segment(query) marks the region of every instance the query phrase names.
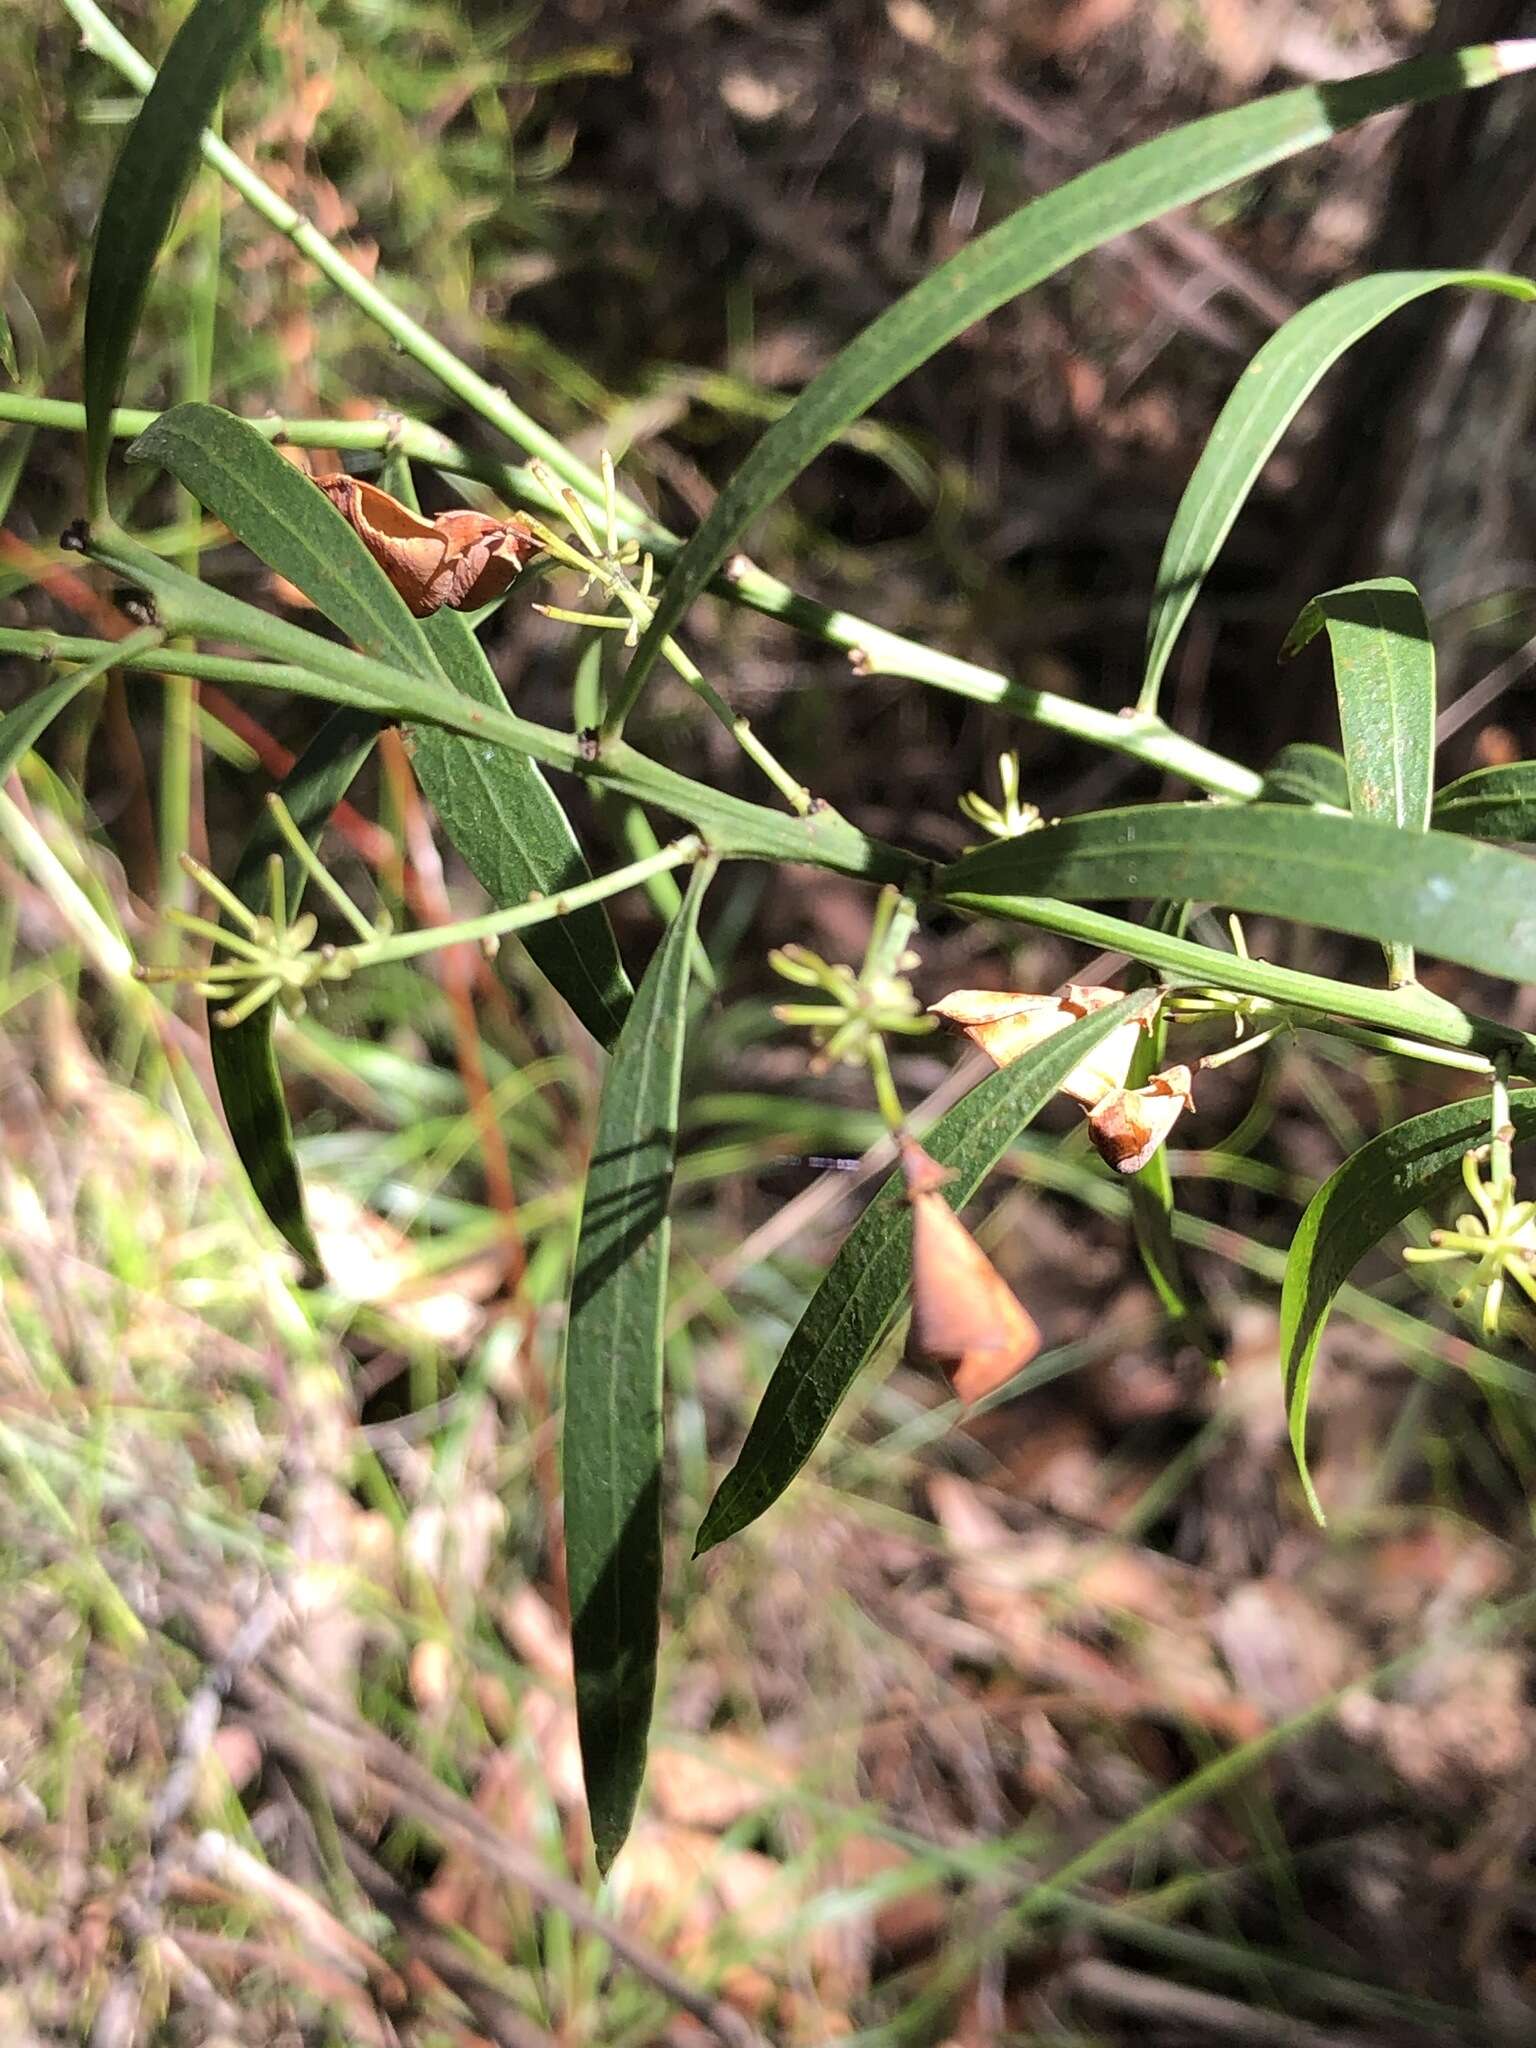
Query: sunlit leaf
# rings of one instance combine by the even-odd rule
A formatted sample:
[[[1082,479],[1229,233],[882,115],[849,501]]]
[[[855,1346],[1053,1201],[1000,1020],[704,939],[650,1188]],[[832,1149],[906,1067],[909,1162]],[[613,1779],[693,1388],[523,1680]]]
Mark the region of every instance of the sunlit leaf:
[[[738,1533],[774,1503],[806,1463],[853,1383],[895,1323],[911,1293],[912,1218],[899,1173],[893,1173],[849,1233],[795,1329],[766,1390],[737,1461],[718,1489],[697,1536],[700,1553]],[[1139,997],[1129,996],[1074,1023],[984,1080],[922,1136],[924,1151],[955,1176],[943,1188],[944,1199],[957,1211],[967,1203],[1019,1133],[1096,1043],[1135,1013]]]
[[[1320,1521],[1324,1518],[1307,1467],[1305,1439],[1310,1386],[1318,1343],[1335,1298],[1359,1259],[1416,1209],[1437,1200],[1459,1181],[1463,1155],[1490,1137],[1490,1096],[1480,1096],[1425,1113],[1381,1133],[1346,1160],[1312,1197],[1295,1234],[1287,1263],[1281,1309],[1281,1349],[1291,1439],[1309,1503]],[[1518,1140],[1536,1135],[1536,1089],[1510,1093],[1511,1116]]]
[[[111,436],[110,415],[117,402],[155,263],[197,166],[203,132],[228,81],[254,41],[267,0],[199,0],[178,32],[118,154],[93,241],[84,327],[84,395],[87,419],[87,467],[93,513],[101,509]]]
[[[1161,681],[1175,641],[1224,542],[1264,466],[1310,393],[1342,355],[1395,311],[1433,291],[1451,286],[1480,287],[1524,298],[1536,297],[1536,284],[1499,273],[1445,270],[1385,273],[1355,280],[1333,289],[1288,319],[1253,358],[1219,415],[1175,513],[1159,567],[1150,617],[1141,708],[1155,709]]]
[[[625,688],[637,688],[669,635],[753,522],[834,438],[890,389],[976,321],[1103,243],[1311,147],[1377,112],[1494,82],[1519,61],[1498,45],[1422,57],[1355,79],[1293,89],[1189,123],[1110,159],[1022,208],[968,245],[896,302],[841,351],[765,434],[719,495],[707,517],[669,571],[662,600],[636,655]]]
[[[1402,579],[1384,578],[1332,590],[1310,599],[1285,640],[1282,657],[1294,656],[1319,630],[1327,629],[1332,652],[1350,807],[1353,816],[1377,819],[1407,831],[1424,831],[1429,824],[1435,740],[1435,660],[1428,620],[1416,588]],[[1413,978],[1412,948],[1394,943],[1386,947],[1390,976],[1394,987]]]
[[[573,1274],[565,1356],[564,1459],[565,1532],[579,1731],[590,1818],[599,1866],[606,1872],[628,1834],[642,1782],[655,1686],[662,1572],[663,1326],[669,1243],[668,1208],[674,1169],[691,953],[709,868],[700,866],[641,982],[608,1065],[586,1183]]]
[[[164,467],[266,564],[298,588],[361,652],[431,681],[442,678],[423,629],[356,533],[320,490],[244,421],[212,404],[189,403],[170,408],[130,445],[128,460]]]
[[[537,894],[551,896],[590,879],[590,871],[566,814],[533,759],[423,722],[409,726],[413,769],[445,832],[497,908],[511,908]],[[604,907],[597,904],[526,931],[525,949],[601,1044],[611,1047],[633,995]],[[422,630],[447,679],[469,699],[500,709],[506,707],[503,692],[470,623],[456,610],[443,607],[426,619]],[[389,475],[389,486],[409,509],[417,506],[408,466],[401,461]]]
[[[1062,898],[1075,902],[1170,896],[1268,914],[1382,941],[1415,946],[1446,960],[1516,980],[1536,981],[1535,875],[1525,856],[1440,832],[1405,832],[1377,822],[1285,805],[1204,806],[1170,804],[1132,807],[1067,819],[1016,840],[978,849],[942,871],[937,888],[948,901],[984,912],[1006,898]]]
[[[1430,821],[1435,829],[1483,839],[1536,843],[1536,762],[1524,761],[1475,770],[1450,784],[1435,795]]]

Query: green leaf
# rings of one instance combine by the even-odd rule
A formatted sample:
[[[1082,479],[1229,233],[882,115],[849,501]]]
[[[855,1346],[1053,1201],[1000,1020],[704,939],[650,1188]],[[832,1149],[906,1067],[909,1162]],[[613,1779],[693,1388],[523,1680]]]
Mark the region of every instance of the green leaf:
[[[1435,829],[1477,838],[1531,843],[1536,841],[1536,762],[1524,761],[1475,770],[1445,787],[1434,799],[1430,821]]]
[[[911,1274],[911,1215],[899,1172],[892,1174],[843,1242],[792,1335],[767,1388],[735,1465],[718,1489],[697,1536],[697,1554],[742,1531],[776,1501],[808,1460],[854,1381],[893,1326],[909,1297]],[[1125,1017],[1137,998],[1129,996],[1056,1034],[1009,1066],[988,1076],[923,1136],[924,1149],[955,1176],[942,1192],[957,1212],[967,1203],[1016,1138],[1082,1057]]]
[[[216,406],[186,402],[165,412],[129,446],[128,460],[163,467],[270,567],[296,586],[364,654],[441,685],[442,674],[423,630],[361,540],[319,489],[246,422]]]
[[[1322,627],[1327,629],[1332,651],[1351,812],[1355,817],[1374,818],[1408,831],[1424,831],[1429,823],[1433,775],[1436,686],[1434,651],[1427,617],[1417,590],[1403,579],[1385,578],[1339,588],[1314,597],[1303,609],[1282,646],[1282,660],[1294,656]],[[1386,948],[1390,983],[1397,987],[1414,979],[1413,949],[1392,943]]]
[[[678,817],[706,836],[719,856],[803,862],[877,882],[893,881],[908,889],[919,884],[924,864],[903,850],[871,839],[840,817],[816,812],[803,819],[754,804],[657,763],[622,742],[605,744],[597,761],[590,760],[579,739],[467,698],[440,678],[380,661],[253,607],[165,563],[124,532],[106,530],[85,535],[81,543],[89,557],[146,592],[167,632],[230,640],[274,657],[273,661],[250,663],[243,679],[251,685],[301,693],[371,711],[386,721],[420,718],[603,784]],[[19,637],[0,627],[0,648]],[[340,521],[347,542],[358,545],[355,535]]]
[[[274,1006],[270,1002],[237,1025],[212,1027],[210,1041],[214,1073],[231,1138],[261,1207],[305,1263],[310,1278],[318,1275],[320,1258],[305,1213],[301,1181],[293,1147],[291,1126],[273,1047]],[[283,800],[301,833],[313,846],[374,746],[381,721],[364,711],[346,707],[330,715],[280,786]],[[270,855],[281,854],[289,915],[296,913],[304,892],[306,871],[264,810],[240,857],[230,886],[237,897],[259,915],[268,908]]]
[[[1068,819],[1015,840],[969,853],[940,874],[937,891],[949,902],[998,915],[998,899],[1020,896],[1086,901],[1174,896],[1331,928],[1388,943],[1420,947],[1438,957],[1512,980],[1536,982],[1536,875],[1526,857],[1443,833],[1401,831],[1378,822],[1283,805],[1205,806],[1172,804],[1130,807]]]
[[[634,693],[657,658],[664,642],[754,520],[835,437],[902,379],[975,322],[1105,242],[1308,148],[1379,111],[1490,83],[1522,65],[1505,46],[1490,45],[1425,57],[1356,79],[1291,90],[1198,120],[1114,157],[1024,207],[975,240],[891,306],[836,356],[757,443],[668,573],[662,598],[634,658],[623,689]]]
[[[1310,1202],[1299,1224],[1288,1258],[1281,1305],[1281,1349],[1291,1439],[1310,1506],[1320,1523],[1324,1518],[1306,1465],[1305,1440],[1310,1385],[1317,1347],[1334,1300],[1359,1259],[1414,1210],[1439,1198],[1459,1181],[1464,1153],[1489,1139],[1492,1097],[1481,1096],[1434,1110],[1404,1122],[1368,1141],[1321,1186]],[[1536,1090],[1516,1090],[1508,1097],[1517,1140],[1536,1135]]]
[[[513,908],[536,894],[553,895],[592,879],[569,819],[533,760],[427,723],[407,727],[414,771],[445,832],[497,908]],[[524,947],[601,1045],[610,1048],[633,996],[604,907],[595,905],[524,933]],[[505,710],[504,694],[470,622],[459,613],[444,607],[423,622],[424,635],[447,679],[467,698]],[[399,457],[385,466],[382,485],[412,510],[420,510],[408,462]]]
[[[165,635],[157,628],[144,628],[112,646],[109,651],[73,670],[29,696],[0,719],[0,784],[4,783],[25,753],[30,750],[43,732],[84,689],[128,655],[161,644]]]
[[[1332,648],[1351,812],[1357,817],[1374,818],[1408,831],[1422,831],[1429,825],[1433,771],[1435,696],[1435,661],[1427,616],[1417,590],[1404,579],[1384,578],[1336,589],[1317,596],[1306,605],[1283,645],[1282,658],[1290,658],[1325,626]]]
[[[4,309],[0,306],[0,367],[12,382],[20,382],[20,372],[13,333]]]
[[[412,742],[412,766],[445,831],[496,907],[509,909],[537,894],[552,895],[592,878],[568,818],[536,764],[528,757],[424,723],[407,728]],[[605,909],[595,905],[529,930],[521,936],[529,954],[600,1043],[611,1048],[633,996]],[[506,700],[469,624],[455,613],[442,609],[425,622],[427,639],[450,681],[466,695],[500,707]]]
[[[1260,800],[1275,803],[1294,803],[1310,806],[1319,805],[1346,812],[1350,809],[1348,776],[1342,755],[1335,749],[1311,742],[1292,742],[1281,748],[1265,770]]]
[[[94,238],[84,324],[84,390],[90,503],[95,513],[103,506],[112,410],[117,403],[157,255],[171,227],[198,163],[202,135],[227,82],[253,43],[266,0],[200,0],[180,28],[117,156]]]
[[[563,1441],[567,1562],[580,1744],[598,1866],[606,1873],[628,1834],[642,1782],[655,1685],[662,1575],[663,1327],[669,1244],[668,1206],[674,1170],[691,949],[711,868],[701,863],[640,984],[607,1069],[583,1200],[566,1341]]]
[[[1287,320],[1251,361],[1219,416],[1177,508],[1159,566],[1149,622],[1145,674],[1138,708],[1153,712],[1172,648],[1206,577],[1262,469],[1310,393],[1344,352],[1398,309],[1435,290],[1453,286],[1485,288],[1528,299],[1536,296],[1536,286],[1524,279],[1491,272],[1447,270],[1381,273],[1334,288]]]

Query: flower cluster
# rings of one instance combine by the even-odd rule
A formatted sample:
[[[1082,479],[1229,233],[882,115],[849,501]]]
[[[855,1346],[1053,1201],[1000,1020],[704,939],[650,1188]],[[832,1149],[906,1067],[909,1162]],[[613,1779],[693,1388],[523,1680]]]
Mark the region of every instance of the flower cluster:
[[[1468,1151],[1462,1158],[1462,1179],[1475,1210],[1457,1218],[1453,1228],[1432,1230],[1430,1248],[1408,1248],[1402,1256],[1410,1263],[1471,1261],[1473,1271],[1453,1299],[1458,1307],[1467,1304],[1479,1288],[1483,1290],[1481,1321],[1485,1336],[1499,1337],[1507,1282],[1512,1281],[1529,1302],[1536,1303],[1536,1201],[1519,1199],[1510,1156],[1514,1133],[1509,1117],[1507,1086],[1500,1076],[1494,1086],[1494,1133],[1490,1145]]]

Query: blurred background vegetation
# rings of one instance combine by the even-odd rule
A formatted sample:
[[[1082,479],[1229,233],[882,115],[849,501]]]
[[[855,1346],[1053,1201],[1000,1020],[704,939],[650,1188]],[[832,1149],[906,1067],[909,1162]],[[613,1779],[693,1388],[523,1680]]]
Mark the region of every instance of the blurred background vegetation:
[[[561,1309],[599,1055],[515,948],[375,974],[279,1035],[331,1284],[303,1297],[229,1161],[208,1096],[201,1016],[154,1011],[121,962],[166,954],[156,909],[175,888],[161,798],[161,686],[117,677],[85,694],[11,788],[23,826],[0,842],[0,2021],[7,2042],[646,2043],[746,2037],[796,2043],[1520,2043],[1536,2025],[1530,1621],[1531,1380],[1380,1254],[1342,1304],[1315,1399],[1327,1533],[1305,1517],[1283,1439],[1273,1289],[1299,1202],[1363,1134],[1440,1096],[1387,1064],[1302,1037],[1212,1083],[1174,1165],[1190,1264],[1228,1333],[1224,1380],[1168,1332],[1127,1244],[1124,1195],[1051,1125],[1010,1163],[981,1235],[1049,1339],[1025,1389],[959,1427],[942,1390],[890,1359],[862,1387],[788,1503],[689,1574],[687,1540],[862,1183],[821,1168],[878,1135],[856,1078],[814,1074],[770,1017],[765,947],[791,938],[856,959],[870,904],[833,877],[724,877],[705,924],[723,990],[690,1055],[669,1358],[677,1554],[659,1739],[640,1829],[595,1908],[568,1890],[584,1852],[560,1587],[554,1436]],[[978,228],[1129,142],[1266,88],[1371,68],[1420,46],[1536,31],[1529,6],[1326,0],[545,0],[281,0],[223,121],[240,153],[413,313],[589,458],[610,447],[631,486],[686,531],[774,413],[857,328]],[[961,338],[809,470],[755,539],[758,558],[811,594],[1034,683],[1114,708],[1134,696],[1152,571],[1171,512],[1224,392],[1285,313],[1346,274],[1392,262],[1533,264],[1534,124],[1519,88],[1376,123],[1095,257]],[[1273,667],[1300,600],[1351,576],[1413,575],[1438,623],[1445,772],[1532,753],[1535,328],[1477,296],[1399,316],[1323,391],[1266,475],[1176,661],[1169,716],[1257,767],[1287,739],[1334,737],[1320,666]],[[867,829],[958,851],[972,834],[955,806],[1017,744],[1026,794],[1049,815],[1160,793],[1149,771],[849,664],[751,615],[702,606],[688,644],[790,763]],[[345,300],[203,172],[161,267],[126,401],[160,406],[197,385],[237,412],[369,418],[399,409],[489,445]],[[0,276],[21,382],[77,398],[83,264],[112,153],[137,103],[52,0],[10,0],[0,16]],[[0,443],[0,619],[87,632],[104,604],[55,546],[83,495],[75,440],[10,428]],[[329,842],[357,895],[430,921],[475,907],[474,885],[438,853],[402,747],[385,745]],[[241,704],[203,692],[191,847],[226,874],[271,779],[314,728],[305,702]],[[1064,943],[939,923],[922,933],[919,992],[1096,978]],[[573,639],[514,599],[486,641],[516,707],[570,724]],[[738,760],[681,687],[656,683],[644,744],[725,782]],[[209,573],[268,603],[292,598],[159,485],[134,516],[181,527]],[[1249,943],[1299,965],[1345,971],[1344,945],[1251,925]],[[111,16],[154,57],[184,9],[122,0]],[[931,1040],[897,1064],[909,1104],[955,1085]],[[1533,1029],[1536,1010],[1458,974],[1446,992]],[[595,865],[620,851],[612,815],[577,805]],[[635,963],[656,929],[640,902],[618,916]],[[0,708],[34,685],[19,663],[0,671]]]

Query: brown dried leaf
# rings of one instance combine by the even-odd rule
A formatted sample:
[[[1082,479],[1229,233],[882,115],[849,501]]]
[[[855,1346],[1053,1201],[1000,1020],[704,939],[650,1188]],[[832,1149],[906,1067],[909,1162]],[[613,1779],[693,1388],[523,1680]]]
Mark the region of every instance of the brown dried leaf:
[[[1191,1069],[1182,1063],[1152,1076],[1144,1086],[1136,1089],[1119,1088],[1094,1106],[1089,1117],[1090,1136],[1102,1157],[1120,1173],[1130,1175],[1144,1167],[1165,1141],[1183,1110],[1193,1107]]]
[[[647,1780],[650,1801],[664,1819],[698,1829],[723,1831],[774,1801],[778,1792],[794,1783],[794,1769],[789,1759],[742,1735],[726,1731],[709,1739],[707,1752],[662,1746],[652,1751]]]
[[[341,472],[312,479],[356,532],[415,617],[426,617],[443,607],[465,609],[484,605],[504,594],[540,545],[527,522],[516,515],[503,521],[472,510],[453,510],[427,520],[376,486]]]
[[[930,1007],[930,1012],[959,1030],[1003,1068],[1071,1024],[1121,999],[1124,992],[1103,986],[1068,984],[1051,995],[959,989]],[[1125,1084],[1139,1036],[1148,1025],[1159,998],[1155,991],[1148,991],[1144,1013],[1117,1027],[1082,1059],[1061,1084],[1060,1091],[1088,1108]]]
[[[913,1312],[907,1352],[914,1362],[941,1367],[961,1401],[974,1402],[1005,1382],[1034,1357],[1042,1344],[1038,1327],[939,1192],[950,1175],[910,1138],[902,1143],[902,1166],[913,1217]]]

